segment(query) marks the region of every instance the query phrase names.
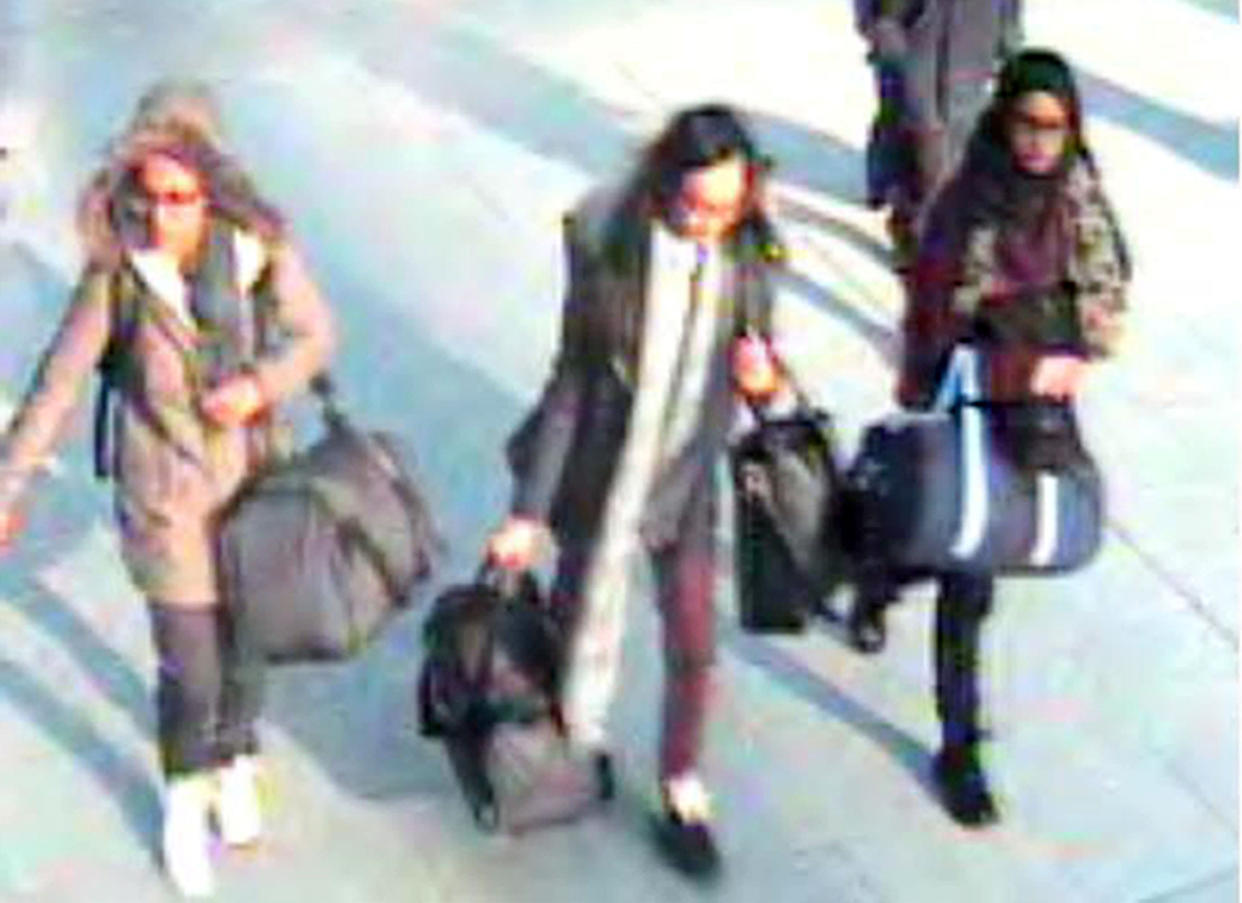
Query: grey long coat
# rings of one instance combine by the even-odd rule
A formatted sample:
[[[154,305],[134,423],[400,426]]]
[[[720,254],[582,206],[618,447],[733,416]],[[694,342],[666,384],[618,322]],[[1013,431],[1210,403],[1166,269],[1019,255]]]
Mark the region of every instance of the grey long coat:
[[[559,538],[583,542],[595,537],[624,442],[634,393],[647,292],[647,260],[652,222],[625,202],[615,190],[603,189],[590,195],[566,217],[565,237],[568,277],[557,357],[539,403],[510,440],[508,450],[516,481],[513,512],[548,521]],[[734,241],[728,248],[723,306],[713,352],[712,374],[695,437],[655,486],[641,529],[652,546],[671,540],[695,491],[703,491],[715,459],[724,448],[733,411],[733,398],[728,367],[728,345],[740,324],[767,338],[771,332],[772,292],[769,277],[780,250],[751,237]]]

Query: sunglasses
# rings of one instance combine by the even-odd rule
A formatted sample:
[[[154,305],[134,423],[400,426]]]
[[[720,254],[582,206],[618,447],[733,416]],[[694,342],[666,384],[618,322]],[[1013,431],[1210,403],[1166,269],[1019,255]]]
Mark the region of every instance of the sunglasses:
[[[148,190],[142,191],[142,198],[146,206],[150,209],[161,207],[183,208],[199,204],[204,200],[204,192],[199,189],[169,189],[169,190],[153,192]]]

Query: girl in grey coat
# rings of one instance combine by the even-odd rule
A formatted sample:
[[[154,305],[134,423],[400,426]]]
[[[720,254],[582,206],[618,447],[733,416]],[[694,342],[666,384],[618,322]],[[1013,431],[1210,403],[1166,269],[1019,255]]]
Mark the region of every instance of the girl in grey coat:
[[[103,361],[117,400],[108,423],[115,442],[108,466],[115,479],[115,507],[124,562],[149,604],[159,664],[156,699],[162,763],[168,782],[163,834],[164,864],[176,886],[189,897],[212,892],[208,818],[213,808],[226,845],[246,845],[258,839],[261,825],[255,786],[256,721],[262,672],[233,633],[219,594],[213,549],[218,515],[250,474],[271,452],[273,406],[302,388],[324,366],[332,343],[332,318],[280,222],[223,149],[213,105],[203,88],[163,84],[149,92],[82,197],[79,224],[86,261],[72,299],[26,396],[0,439],[0,548],[17,532],[18,507],[81,392]]]

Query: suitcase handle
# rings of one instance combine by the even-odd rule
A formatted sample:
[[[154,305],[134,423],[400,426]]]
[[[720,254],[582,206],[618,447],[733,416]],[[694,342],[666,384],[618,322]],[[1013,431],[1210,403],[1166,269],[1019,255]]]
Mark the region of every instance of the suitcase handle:
[[[474,579],[474,583],[494,589],[503,599],[510,599],[517,594],[524,575],[524,571],[513,571],[502,567],[492,559],[490,555],[485,555],[477,569]]]

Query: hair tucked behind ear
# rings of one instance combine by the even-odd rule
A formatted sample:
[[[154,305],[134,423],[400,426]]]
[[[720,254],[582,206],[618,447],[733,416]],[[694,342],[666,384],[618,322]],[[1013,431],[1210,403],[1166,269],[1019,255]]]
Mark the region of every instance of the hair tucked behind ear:
[[[752,240],[774,259],[784,254],[774,228],[764,210],[764,193],[767,177],[772,167],[770,159],[762,156],[740,114],[725,104],[713,103],[689,108],[674,115],[660,133],[641,154],[639,164],[622,205],[621,215],[666,216],[679,193],[686,173],[739,157],[746,167],[747,185],[744,214],[736,229],[737,237]]]

